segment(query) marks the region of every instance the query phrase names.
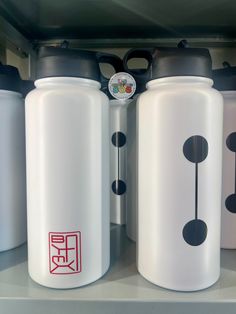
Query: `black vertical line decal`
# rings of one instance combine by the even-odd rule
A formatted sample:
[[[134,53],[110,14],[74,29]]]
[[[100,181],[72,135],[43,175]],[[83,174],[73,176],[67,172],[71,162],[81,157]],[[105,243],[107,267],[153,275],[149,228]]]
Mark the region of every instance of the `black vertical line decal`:
[[[234,190],[236,195],[236,152],[235,154],[235,189]]]
[[[226,200],[225,201],[225,206],[228,211],[234,214],[236,213],[236,132],[232,132],[234,133],[229,134],[226,140],[226,145],[229,150],[234,153],[235,157],[234,166],[234,176],[235,174],[234,183],[234,193],[227,196]]]
[[[195,135],[187,139],[184,144],[183,148],[183,152],[186,159],[195,165],[195,212],[194,218],[186,223],[183,229],[182,234],[184,239],[189,245],[194,246],[198,246],[202,244],[205,240],[207,236],[208,229],[206,223],[202,220],[198,218],[198,184],[199,186],[198,177],[199,173],[198,168],[198,164],[205,160],[208,154],[208,144],[205,138],[199,135]]]
[[[120,159],[120,148],[124,146],[126,143],[126,137],[124,133],[120,132],[114,132],[112,136],[112,142],[113,144],[117,150],[117,159],[118,157],[117,164],[118,178],[115,179],[112,184],[112,189],[113,193],[117,195],[121,195],[125,193],[126,191],[126,183],[122,180],[120,180],[120,166],[121,168]]]
[[[118,182],[120,178],[120,160],[119,147],[118,148]]]
[[[195,166],[195,219],[198,219],[198,163],[196,163]]]

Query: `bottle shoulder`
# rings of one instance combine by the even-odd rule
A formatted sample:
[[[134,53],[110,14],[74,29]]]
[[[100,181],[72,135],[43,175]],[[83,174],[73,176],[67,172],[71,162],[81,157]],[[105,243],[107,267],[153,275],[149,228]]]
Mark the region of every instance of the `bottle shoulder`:
[[[196,86],[192,85],[188,84],[190,85],[174,86],[169,86],[171,87],[166,86],[162,86],[155,88],[149,89],[144,92],[140,95],[139,100],[144,98],[147,97],[156,97],[154,98],[163,97],[165,94],[169,97],[183,97],[187,95],[206,95],[207,97],[211,95],[213,97],[219,97],[219,100],[223,98],[221,93],[217,90],[211,87],[207,86],[201,87],[203,86]]]
[[[0,89],[0,94],[1,98],[8,98],[23,99],[22,94],[20,92],[12,91],[8,90]]]
[[[178,110],[178,108],[189,108],[189,110],[194,110],[197,106],[202,109],[204,106],[217,108],[217,110],[223,110],[223,97],[220,92],[213,88],[208,88],[192,87],[188,86],[188,88],[184,87],[179,88],[161,88],[148,90],[141,94],[138,100],[138,107],[143,110],[146,110],[146,105],[155,106],[165,109],[166,108],[171,108],[171,110]]]
[[[45,101],[50,98],[50,99],[63,97],[63,99],[68,98],[74,98],[79,100],[82,96],[83,99],[87,98],[90,99],[92,98],[101,99],[108,102],[108,98],[101,90],[87,87],[77,88],[73,86],[69,87],[63,88],[54,87],[54,88],[45,87],[37,88],[33,90],[28,94],[26,98],[26,102],[33,100],[35,101],[39,101],[43,99]]]

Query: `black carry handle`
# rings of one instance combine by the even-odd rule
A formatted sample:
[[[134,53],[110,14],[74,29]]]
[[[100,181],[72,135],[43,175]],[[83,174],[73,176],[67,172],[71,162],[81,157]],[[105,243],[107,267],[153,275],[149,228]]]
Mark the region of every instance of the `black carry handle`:
[[[101,52],[97,52],[96,55],[98,63],[103,63],[112,65],[116,73],[124,71],[123,64],[122,60],[117,56],[113,54],[105,53]],[[101,72],[100,74],[101,90],[110,97],[111,95],[109,94],[108,87],[109,78],[106,78]]]
[[[125,55],[123,59],[123,64],[125,72],[131,74],[134,78],[136,82],[136,94],[139,93],[143,92],[145,90],[146,84],[149,80],[151,80],[152,73],[151,68],[152,70],[153,54],[155,50],[154,48],[135,48],[130,50],[125,54]],[[134,58],[138,58],[147,60],[148,64],[147,68],[145,69],[129,69],[128,65],[128,61]]]

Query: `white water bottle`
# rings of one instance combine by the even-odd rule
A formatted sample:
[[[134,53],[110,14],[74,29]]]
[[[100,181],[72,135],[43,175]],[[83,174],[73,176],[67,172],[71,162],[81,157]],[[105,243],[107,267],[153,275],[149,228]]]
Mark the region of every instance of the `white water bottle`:
[[[119,224],[121,225],[125,224],[126,200],[126,192],[127,188],[126,179],[127,175],[126,170],[126,157],[127,119],[127,101],[122,101],[115,99],[110,100],[110,215],[110,219],[111,223]]]
[[[110,207],[111,223],[119,224],[122,225],[126,223],[127,187],[127,111],[129,104],[133,100],[129,98],[135,93],[136,85],[135,81],[132,76],[124,72],[120,72],[113,75],[110,80],[108,85],[110,94],[115,98],[110,100],[110,194]]]
[[[70,288],[82,286],[92,282],[101,277],[108,270],[110,255],[109,172],[109,104],[107,96],[101,92],[99,62],[103,56],[108,57],[99,53],[47,47],[40,50],[38,68],[38,78],[35,83],[36,89],[29,94],[26,99],[27,196],[28,206],[28,245],[29,273],[32,279],[45,286],[56,288]]]
[[[221,247],[227,249],[236,249],[236,173],[236,67],[232,67],[227,63],[225,63],[225,68],[213,71],[214,85],[215,88],[221,91],[224,99],[224,120],[223,143],[223,156],[222,201],[222,205],[221,220],[222,224],[221,233]]]
[[[220,272],[220,227],[222,142],[223,100],[219,92],[212,88],[211,71],[211,60],[208,50],[204,49],[164,48],[157,48],[149,51],[153,58],[152,69],[152,80],[147,83],[147,90],[139,97],[137,106],[138,152],[138,256],[137,264],[139,272],[147,279],[155,284],[170,289],[184,291],[194,291],[209,287],[218,280]]]
[[[0,251],[8,250],[23,244],[26,240],[26,196],[25,163],[25,128],[24,105],[23,99],[20,92],[21,86],[21,80],[18,71],[15,67],[0,64],[0,144],[1,148],[0,169]]]

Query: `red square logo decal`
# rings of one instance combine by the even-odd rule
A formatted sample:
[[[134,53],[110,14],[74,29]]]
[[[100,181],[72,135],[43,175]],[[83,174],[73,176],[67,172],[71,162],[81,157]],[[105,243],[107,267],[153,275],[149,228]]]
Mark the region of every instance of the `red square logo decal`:
[[[80,273],[82,269],[81,252],[81,231],[76,231],[74,232],[49,232],[49,270],[51,274],[60,275],[65,275],[69,274]]]

